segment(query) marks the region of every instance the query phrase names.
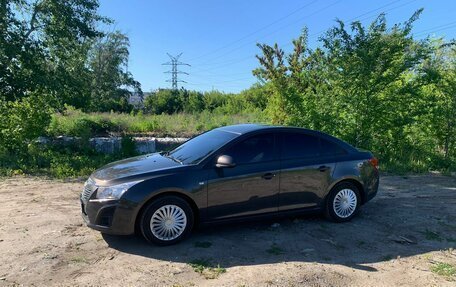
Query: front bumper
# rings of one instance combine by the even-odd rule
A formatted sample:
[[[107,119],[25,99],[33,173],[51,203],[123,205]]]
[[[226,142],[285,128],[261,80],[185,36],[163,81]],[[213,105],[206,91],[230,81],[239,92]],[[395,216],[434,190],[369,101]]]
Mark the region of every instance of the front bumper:
[[[80,200],[82,217],[87,225],[89,227],[103,233],[119,235],[128,235],[134,233],[135,223],[135,216],[133,212],[133,209],[120,200],[101,200],[92,198],[86,201],[81,198]]]

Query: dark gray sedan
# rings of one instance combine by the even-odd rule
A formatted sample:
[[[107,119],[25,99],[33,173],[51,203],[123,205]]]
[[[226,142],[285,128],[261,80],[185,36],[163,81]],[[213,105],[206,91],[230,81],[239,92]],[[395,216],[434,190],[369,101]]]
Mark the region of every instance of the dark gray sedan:
[[[307,212],[324,212],[328,219],[338,222],[348,221],[356,214],[360,206],[376,196],[379,182],[378,161],[370,152],[357,149],[338,139],[321,132],[299,128],[248,124],[222,127],[206,132],[186,142],[170,152],[151,154],[127,159],[109,164],[94,172],[87,181],[80,198],[83,217],[88,226],[105,233],[127,235],[139,230],[148,241],[162,245],[174,244],[189,235],[195,225],[224,221],[243,220],[248,218],[295,214]]]

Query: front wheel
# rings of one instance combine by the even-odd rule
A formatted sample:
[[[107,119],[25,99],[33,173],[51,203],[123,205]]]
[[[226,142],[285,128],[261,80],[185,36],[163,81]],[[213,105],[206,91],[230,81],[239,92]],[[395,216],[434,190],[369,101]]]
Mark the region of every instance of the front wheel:
[[[194,219],[193,211],[187,201],[179,197],[173,196],[166,196],[157,199],[147,206],[142,215],[140,224],[141,232],[145,239],[153,243],[160,245],[169,245],[177,243],[186,237],[191,231],[193,227]]]
[[[327,198],[326,205],[326,217],[331,220],[337,222],[343,222],[351,220],[355,216],[359,209],[360,203],[360,194],[358,188],[353,184],[348,182],[344,182],[335,186],[331,191]]]

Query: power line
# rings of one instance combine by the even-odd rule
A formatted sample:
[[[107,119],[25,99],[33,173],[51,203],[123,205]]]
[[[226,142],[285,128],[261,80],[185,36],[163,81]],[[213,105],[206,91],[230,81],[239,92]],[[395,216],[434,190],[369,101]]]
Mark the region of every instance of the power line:
[[[211,67],[207,69],[202,70],[203,72],[216,70],[222,67],[233,64],[243,62],[249,59],[252,59],[253,56],[243,57],[243,58],[228,62],[222,63],[214,63],[216,67]],[[370,10],[348,20],[348,22],[359,19],[364,16],[380,10],[384,8],[392,5],[402,1],[403,0],[396,0],[388,3],[377,8]],[[390,8],[382,12],[388,12],[402,7],[417,1],[418,0],[412,0],[397,6]],[[341,1],[337,1],[324,7],[305,17],[304,18],[312,16],[326,9],[339,3]],[[281,30],[302,20],[303,18],[299,19],[278,29],[267,35],[268,36],[276,33]],[[325,30],[320,31],[309,35],[309,39],[313,38],[322,34]],[[225,53],[224,56],[249,44],[253,42],[249,42],[245,44]],[[289,43],[282,46],[282,48],[290,47],[293,43]],[[371,16],[365,17],[360,21],[362,21],[376,16],[375,15]],[[218,57],[211,60],[216,60],[221,57]]]
[[[211,55],[226,48],[231,46],[260,32],[284,20],[293,15],[317,2],[319,0],[315,0],[294,10],[288,14],[252,32],[238,39],[223,46],[205,54],[196,57],[191,59],[192,61],[195,60]]]
[[[229,62],[215,63],[216,66],[211,68],[203,69],[199,69],[200,72],[208,72],[216,70],[218,70],[227,66],[229,66],[250,60],[255,58],[254,54],[253,56],[249,56],[234,60]]]
[[[395,0],[377,8],[366,12],[362,14],[348,20],[346,21],[349,22],[350,22],[360,18],[364,16],[377,11],[389,6],[398,2],[403,1],[401,0]],[[417,0],[414,0],[410,2],[412,2]],[[408,4],[407,2],[406,4]],[[399,5],[398,7],[400,7]],[[393,9],[392,7],[391,9]],[[369,17],[371,17],[370,15]]]
[[[402,7],[410,4],[417,1],[418,0],[412,0],[410,1],[397,6],[391,8],[386,10],[382,11],[382,13],[385,13]],[[359,21],[363,21],[374,17],[378,15],[373,15],[357,20]],[[348,21],[353,21],[351,20],[350,20]]]
[[[414,32],[414,36],[418,36],[435,32],[443,30],[452,29],[450,28],[456,27],[456,21],[454,21],[448,23],[436,26],[434,26],[434,27],[419,31],[415,33]]]
[[[255,40],[254,42],[250,41],[227,52],[222,56],[217,57],[212,59],[212,61],[216,66],[211,68],[201,70],[199,71],[205,72],[214,71],[212,70],[217,70],[223,67],[228,66],[249,60],[250,59],[254,58],[254,56],[243,57],[243,58],[232,61],[222,63],[213,62],[213,61],[225,56],[226,55],[231,53],[245,46],[258,41],[259,40]],[[299,21],[305,18],[311,17],[341,2],[341,0],[338,0],[306,16],[299,19],[298,18]],[[267,35],[268,36],[278,32],[284,28],[285,28],[291,25],[289,24],[290,25],[283,26],[280,28]],[[205,65],[211,66],[211,64],[207,64]],[[296,21],[292,23],[290,24],[292,24],[296,23]],[[211,61],[210,61],[206,63],[210,63]],[[397,0],[400,1],[402,0]]]
[[[204,82],[203,80],[202,84],[213,84],[214,82],[219,84],[220,83],[233,83],[249,81],[256,78],[252,77],[247,77],[236,79],[226,80],[220,81],[216,81]]]
[[[433,31],[428,32],[427,34],[429,34],[441,31],[452,29],[456,28],[456,25],[454,25],[447,27],[438,29]],[[421,36],[427,33],[421,33],[414,36]]]
[[[180,65],[190,66],[189,64],[185,63],[179,61],[179,59],[182,54],[183,53],[178,54],[177,56],[173,56],[168,53],[167,54],[171,60],[172,61],[161,64],[163,65],[168,65],[172,66],[171,70],[163,73],[170,73],[172,74],[172,78],[166,81],[168,82],[172,82],[172,87],[173,91],[178,89],[177,84],[179,82],[186,83],[185,81],[181,80],[178,79],[178,74],[184,74],[189,75],[187,72],[179,71],[177,67]]]
[[[214,63],[207,66],[213,66],[207,69],[197,69],[201,72],[208,72],[222,68],[227,66],[246,61],[253,58],[252,56],[242,58],[226,62],[221,65],[218,63],[213,61],[221,57],[214,58],[208,63]],[[370,18],[377,16],[375,15],[365,17],[361,19],[360,18],[395,4],[404,0],[396,0],[385,4],[377,8],[370,10],[350,19],[345,21],[350,22],[359,19],[359,21],[363,21]],[[412,0],[401,4],[382,11],[383,13],[398,9],[402,7],[410,4],[418,0]],[[265,36],[269,36],[283,29],[300,21],[305,17],[303,17],[291,23],[281,27]],[[453,22],[447,24],[438,26],[430,29],[444,27],[435,31],[437,31],[449,29],[454,28]],[[337,1],[322,8],[307,16],[306,17],[309,17],[339,3],[341,1]],[[309,35],[309,38],[312,38],[316,36],[321,35],[325,30],[320,31],[320,32]],[[224,52],[224,56],[246,45],[244,44],[225,53]],[[234,43],[239,42],[249,36],[246,36],[234,42],[225,46],[230,46]],[[287,47],[291,45],[291,42],[287,45],[282,47]],[[273,26],[271,24],[266,27]],[[263,31],[265,29],[258,29]],[[214,50],[211,54],[215,53]],[[195,82],[193,85],[197,85]],[[276,23],[280,21],[275,21]],[[250,44],[250,42],[245,44]],[[420,33],[424,31],[420,31]]]
[[[354,20],[363,21],[377,16],[378,15],[373,15],[360,19],[361,17],[372,13],[382,9],[386,7],[401,1],[403,0],[397,0],[386,4],[380,7],[366,12],[362,14],[345,21],[346,22],[353,22]],[[410,1],[402,4],[383,11],[381,13],[385,13],[402,7],[417,1],[418,0],[412,0]],[[308,39],[311,39],[321,35],[328,29],[323,29],[325,30],[320,30],[319,32],[313,33],[308,36]],[[294,44],[290,43],[289,43],[284,45],[283,44],[282,48],[286,48],[291,46]]]
[[[271,35],[276,33],[300,21],[305,18],[309,18],[341,2],[343,0],[338,0],[326,6],[305,16],[298,19],[298,20],[286,25],[281,27],[266,35],[268,37]],[[218,59],[226,56],[226,55],[236,51],[250,44],[258,42],[258,38],[257,40],[247,42],[228,51],[222,55],[214,58],[205,63],[201,64],[206,66],[208,62],[209,64],[213,61]]]
[[[232,85],[234,84],[224,84],[220,85],[218,82],[208,83],[190,82],[189,81],[188,85],[196,87],[212,87],[212,89],[216,89],[221,87],[219,86],[223,86],[225,88],[229,88],[239,90],[246,89],[246,85],[244,84]]]
[[[244,76],[251,75],[251,72],[244,72],[228,74],[212,73],[213,72],[206,73],[192,72],[192,76],[208,77],[229,77]]]

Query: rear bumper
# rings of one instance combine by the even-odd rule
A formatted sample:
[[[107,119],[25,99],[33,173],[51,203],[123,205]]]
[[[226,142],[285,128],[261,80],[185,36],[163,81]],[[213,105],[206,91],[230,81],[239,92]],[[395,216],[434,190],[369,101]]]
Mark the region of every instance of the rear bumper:
[[[377,170],[374,174],[372,179],[368,182],[367,186],[365,186],[365,198],[364,203],[368,202],[369,201],[375,197],[377,195],[379,186],[379,181],[380,183],[378,171]]]
[[[86,203],[81,200],[81,210],[82,217],[87,226],[103,233],[118,235],[129,235],[134,233],[135,223],[135,218],[133,214],[133,210],[120,201],[118,200],[110,200],[102,201],[95,199],[89,199]]]
[[[374,198],[377,194],[379,185],[379,179],[377,178],[375,185],[371,188],[367,194],[367,196],[365,202],[367,202]]]

